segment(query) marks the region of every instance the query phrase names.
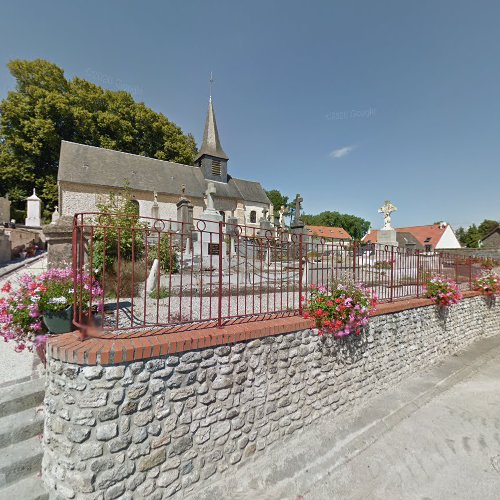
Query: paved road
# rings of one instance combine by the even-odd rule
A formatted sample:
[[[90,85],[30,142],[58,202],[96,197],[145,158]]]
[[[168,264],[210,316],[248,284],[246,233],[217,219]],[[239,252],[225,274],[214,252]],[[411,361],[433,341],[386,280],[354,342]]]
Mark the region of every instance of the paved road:
[[[500,336],[477,342],[465,352],[447,359],[441,365],[431,368],[427,373],[414,376],[391,391],[374,400],[357,415],[328,421],[309,429],[263,454],[243,467],[233,476],[208,487],[199,498],[324,500],[411,499],[425,500],[458,499],[500,500]]]

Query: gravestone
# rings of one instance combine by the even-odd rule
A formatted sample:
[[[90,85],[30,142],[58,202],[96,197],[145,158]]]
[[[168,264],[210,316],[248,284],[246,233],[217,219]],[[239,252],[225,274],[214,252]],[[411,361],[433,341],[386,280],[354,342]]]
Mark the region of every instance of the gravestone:
[[[0,265],[11,260],[11,242],[9,236],[4,232],[4,228],[0,227]]]
[[[214,207],[214,202],[213,197],[216,193],[216,188],[214,182],[209,182],[205,193],[206,199],[206,207],[201,215],[200,220],[195,225],[193,235],[197,235],[196,242],[193,236],[192,252],[194,257],[202,257],[203,268],[219,268],[219,255],[226,256],[226,244],[224,240],[224,227],[220,225],[223,221],[223,217]]]
[[[27,198],[27,217],[25,220],[25,225],[29,227],[37,227],[37,228],[41,226],[41,199],[36,195],[36,191],[34,187],[32,196]]]
[[[159,212],[158,195],[156,191],[154,191],[153,196],[153,204],[151,208],[151,217],[155,219],[158,219],[159,217]]]
[[[9,223],[11,219],[10,218],[10,209],[11,203],[7,196],[5,197],[0,197],[0,224]]]
[[[398,245],[396,231],[392,228],[391,223],[391,214],[398,209],[387,199],[384,204],[378,211],[378,212],[383,214],[384,218],[384,225],[382,229],[378,231],[377,243],[383,245],[395,246],[396,248]]]
[[[268,212],[267,208],[263,208],[263,215],[259,222],[259,229],[257,233],[257,235],[261,237],[272,236],[273,232],[273,227],[272,223],[268,220]]]

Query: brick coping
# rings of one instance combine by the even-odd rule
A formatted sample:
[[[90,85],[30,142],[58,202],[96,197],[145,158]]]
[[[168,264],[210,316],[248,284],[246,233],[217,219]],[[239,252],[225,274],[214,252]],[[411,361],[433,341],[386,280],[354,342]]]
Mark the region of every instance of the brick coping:
[[[315,324],[310,320],[297,316],[275,318],[229,325],[222,328],[208,328],[169,333],[145,334],[135,337],[120,337],[115,335],[104,338],[87,337],[83,341],[80,332],[76,332],[50,337],[47,346],[47,355],[54,359],[81,365],[112,365],[180,353],[187,351],[246,341],[263,337],[283,334],[313,328]],[[379,304],[373,316],[392,314],[406,310],[424,307],[433,306],[433,302],[429,299],[411,299],[388,303]],[[470,291],[463,294],[465,298],[479,296],[479,292]]]

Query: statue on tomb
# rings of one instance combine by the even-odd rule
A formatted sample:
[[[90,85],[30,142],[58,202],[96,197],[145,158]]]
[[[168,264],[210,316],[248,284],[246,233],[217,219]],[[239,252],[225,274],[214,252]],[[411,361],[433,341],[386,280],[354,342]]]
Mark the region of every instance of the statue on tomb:
[[[384,225],[382,229],[383,230],[389,230],[393,229],[391,225],[391,214],[396,211],[397,211],[397,207],[396,207],[388,200],[386,200],[384,204],[378,211],[378,212],[383,214],[384,218]]]
[[[281,206],[279,212],[279,223],[280,227],[285,227],[285,223],[284,218],[285,214],[289,212],[288,211],[285,206]]]

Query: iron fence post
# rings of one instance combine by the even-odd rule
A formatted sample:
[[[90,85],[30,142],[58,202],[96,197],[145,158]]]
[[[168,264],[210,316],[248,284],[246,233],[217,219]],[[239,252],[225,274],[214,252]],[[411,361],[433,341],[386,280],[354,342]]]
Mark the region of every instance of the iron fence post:
[[[303,261],[302,263],[303,257],[303,251],[302,247],[303,241],[303,236],[301,232],[299,235],[299,282],[298,286],[299,298],[299,313],[302,317],[303,312],[302,299],[301,301],[302,296],[303,280]]]
[[[394,246],[391,246],[391,265],[390,284],[390,302],[394,301],[393,300],[394,277]]]
[[[73,218],[72,237],[72,263],[73,285],[73,322],[77,321],[76,313],[77,309],[77,259],[78,253],[77,224],[77,219],[78,215],[76,213]]]
[[[473,258],[469,257],[469,290],[472,290],[472,259]]]
[[[416,249],[417,257],[417,271],[416,275],[417,285],[417,298],[419,298],[420,294],[420,289],[419,291],[420,285],[420,253],[418,249]]]
[[[219,274],[218,272],[219,277],[218,298],[218,318],[217,320],[218,328],[222,328],[222,288],[223,268],[222,270],[223,262],[223,221],[219,221],[219,226]]]
[[[354,240],[353,243],[353,282],[356,282],[356,260],[357,256],[356,254],[357,250],[356,245],[356,240]]]

